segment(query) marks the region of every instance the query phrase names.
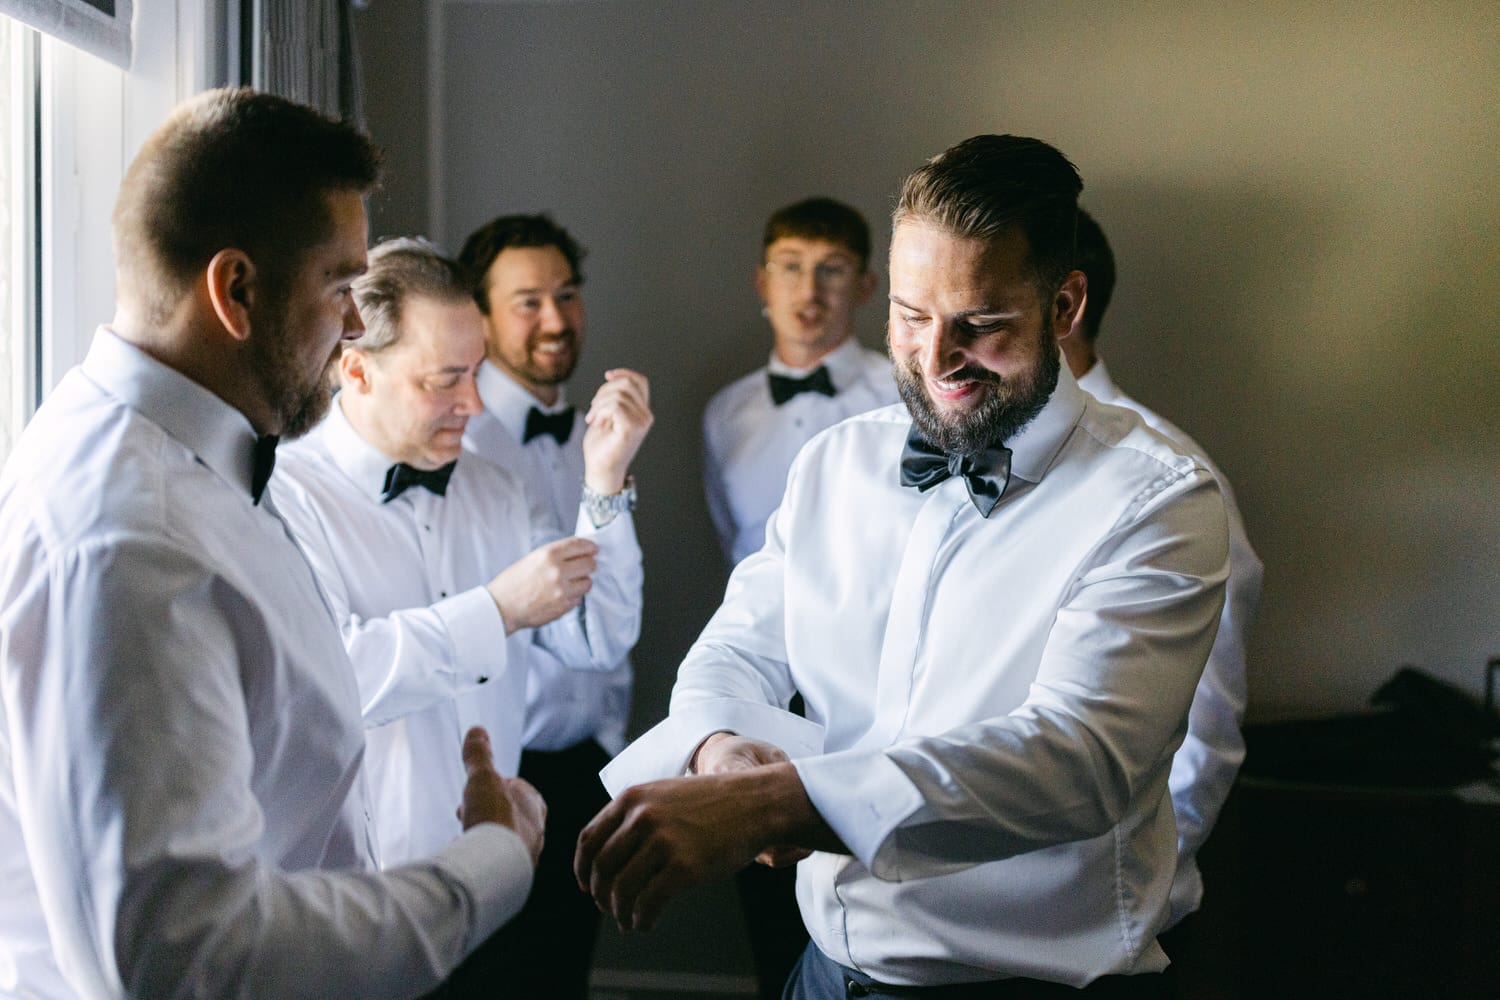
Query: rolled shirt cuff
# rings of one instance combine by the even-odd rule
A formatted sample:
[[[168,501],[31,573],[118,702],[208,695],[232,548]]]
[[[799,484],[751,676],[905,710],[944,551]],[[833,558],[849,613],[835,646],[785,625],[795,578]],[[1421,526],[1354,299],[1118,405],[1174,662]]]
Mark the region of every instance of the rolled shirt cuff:
[[[737,699],[718,699],[681,708],[636,740],[600,772],[600,777],[612,797],[635,785],[684,774],[693,753],[705,738],[715,732],[726,731],[773,744],[794,760],[821,753],[825,731],[820,725],[781,709],[755,702]]]
[[[456,693],[486,682],[505,669],[508,661],[505,624],[493,599],[485,587],[480,586],[440,601],[432,606],[447,631],[453,652],[452,669]]]

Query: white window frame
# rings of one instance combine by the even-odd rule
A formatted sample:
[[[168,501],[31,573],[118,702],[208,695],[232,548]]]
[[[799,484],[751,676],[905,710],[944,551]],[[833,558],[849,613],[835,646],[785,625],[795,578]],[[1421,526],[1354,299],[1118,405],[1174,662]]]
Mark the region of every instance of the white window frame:
[[[0,12],[53,38],[101,58],[122,69],[130,67],[132,56],[132,19],[134,0],[0,0]],[[108,13],[101,6],[111,8]]]
[[[43,334],[40,357],[41,388],[49,391],[69,368],[81,361],[97,327],[113,317],[115,281],[111,228],[112,209],[124,172],[147,137],[178,102],[223,80],[226,68],[237,66],[238,1],[157,0],[135,7],[135,48],[128,72],[54,38],[44,39],[41,48],[41,120],[42,176],[40,316]]]

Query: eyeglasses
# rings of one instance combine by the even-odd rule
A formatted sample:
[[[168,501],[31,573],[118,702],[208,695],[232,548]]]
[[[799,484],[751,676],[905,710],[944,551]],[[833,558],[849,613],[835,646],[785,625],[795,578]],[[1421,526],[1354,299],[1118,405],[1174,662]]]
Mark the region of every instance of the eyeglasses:
[[[842,262],[823,262],[810,269],[815,283],[832,290],[842,289],[850,284],[856,275],[856,270],[853,265]],[[808,268],[799,261],[768,261],[764,266],[769,274],[785,286],[798,286],[809,272]]]

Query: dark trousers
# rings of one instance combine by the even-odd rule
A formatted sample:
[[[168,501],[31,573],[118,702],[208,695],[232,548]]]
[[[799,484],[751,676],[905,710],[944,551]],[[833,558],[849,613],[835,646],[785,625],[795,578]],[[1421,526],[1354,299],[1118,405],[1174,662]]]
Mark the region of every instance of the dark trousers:
[[[795,896],[796,867],[776,869],[753,863],[737,874],[736,881],[747,930],[761,1000],[777,1000],[809,941]]]
[[[873,981],[870,977],[839,965],[810,942],[783,993],[784,1000],[846,1000],[853,997],[908,997],[917,1000],[1046,1000],[1082,996],[1107,1000],[1164,1000],[1162,976],[1158,974],[1130,976],[1105,976],[1080,989],[1061,984],[1020,978],[977,983],[924,987],[887,986]]]
[[[579,891],[573,873],[573,861],[579,832],[609,800],[597,774],[610,757],[592,738],[562,752],[523,751],[518,774],[536,787],[548,805],[544,844],[530,894],[521,912],[474,951],[438,991],[428,996],[434,1000],[586,1000],[593,951],[598,932],[599,914],[591,898]]]
[[[1193,914],[1189,914],[1174,927],[1158,935],[1158,942],[1171,963],[1164,974],[1168,988],[1168,996],[1175,998],[1186,997],[1188,990],[1184,980],[1190,978],[1183,973],[1195,956],[1193,928],[1195,923]]]

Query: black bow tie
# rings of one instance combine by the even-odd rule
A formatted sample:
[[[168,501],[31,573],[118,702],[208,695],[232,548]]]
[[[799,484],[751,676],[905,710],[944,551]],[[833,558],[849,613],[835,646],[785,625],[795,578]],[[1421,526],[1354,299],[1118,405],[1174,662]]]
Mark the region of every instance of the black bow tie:
[[[816,392],[829,397],[835,396],[836,392],[826,367],[821,365],[805,377],[799,378],[768,373],[771,396],[775,405],[779,406],[805,392]]]
[[[274,469],[275,461],[275,452],[279,439],[277,435],[266,435],[258,437],[253,451],[253,461],[250,493],[253,504],[258,505],[262,497]]]
[[[573,407],[568,407],[555,413],[548,414],[535,407],[531,407],[528,412],[522,439],[523,444],[528,443],[534,438],[543,434],[551,435],[559,445],[565,444],[571,435],[575,411]]]
[[[953,476],[963,476],[970,498],[981,515],[987,519],[1001,498],[1008,484],[1011,451],[1000,444],[973,455],[950,455],[929,444],[913,427],[907,437],[900,464],[900,481],[903,486],[914,486],[923,493]]]
[[[383,503],[391,502],[403,493],[409,487],[420,486],[439,496],[445,495],[447,486],[456,464],[456,460],[433,470],[418,469],[405,463],[398,463],[390,467],[386,475],[381,499]]]

